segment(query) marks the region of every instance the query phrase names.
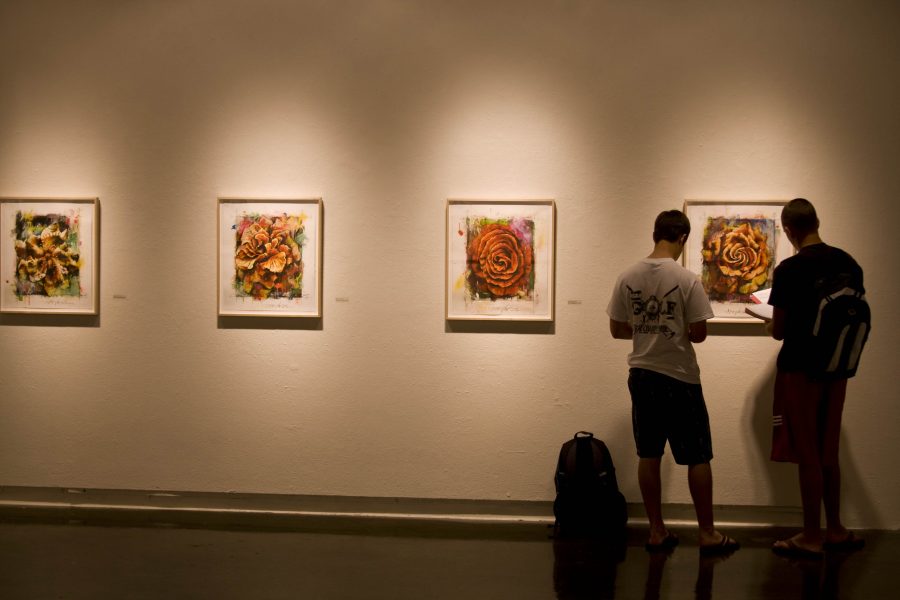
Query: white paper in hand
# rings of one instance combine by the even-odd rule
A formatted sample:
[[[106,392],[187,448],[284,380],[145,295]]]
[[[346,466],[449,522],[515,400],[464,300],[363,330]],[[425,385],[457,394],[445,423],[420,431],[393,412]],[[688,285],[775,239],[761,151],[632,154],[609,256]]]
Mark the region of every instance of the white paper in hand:
[[[755,317],[768,321],[772,320],[774,307],[768,304],[768,300],[771,292],[771,287],[763,290],[759,290],[750,295],[753,305],[745,309],[745,312]]]

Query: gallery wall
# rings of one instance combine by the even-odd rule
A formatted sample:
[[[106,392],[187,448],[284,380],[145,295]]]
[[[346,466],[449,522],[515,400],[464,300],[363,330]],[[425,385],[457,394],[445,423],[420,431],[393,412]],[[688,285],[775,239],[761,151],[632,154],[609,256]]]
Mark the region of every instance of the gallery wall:
[[[819,209],[824,240],[849,250],[864,267],[875,327],[858,377],[850,382],[842,442],[846,521],[855,526],[900,528],[900,475],[895,468],[900,411],[895,384],[900,334],[893,309],[899,294],[894,243],[900,192],[900,6],[890,2],[459,1],[191,0],[3,0],[0,8],[0,197],[99,197],[101,209],[100,313],[98,318],[0,315],[0,485],[484,499],[549,500],[557,447],[579,429],[591,430],[610,444],[628,501],[640,502],[625,380],[627,343],[610,339],[605,309],[617,272],[650,251],[652,219],[688,199],[811,199]],[[449,324],[444,319],[444,223],[447,198],[554,198],[557,208],[556,313],[553,325]],[[324,199],[323,318],[220,320],[216,305],[216,209],[218,197]],[[777,345],[755,325],[717,325],[697,350],[714,433],[715,502],[733,505],[799,506],[794,468],[768,462],[771,391]],[[684,473],[666,459],[664,501],[690,502]]]

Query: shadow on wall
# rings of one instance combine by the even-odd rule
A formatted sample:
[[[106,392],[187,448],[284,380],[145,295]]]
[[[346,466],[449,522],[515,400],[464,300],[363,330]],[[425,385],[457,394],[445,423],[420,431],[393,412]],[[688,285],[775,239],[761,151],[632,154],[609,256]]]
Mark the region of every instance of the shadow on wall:
[[[236,316],[217,316],[217,329],[246,329],[269,330],[306,330],[319,331],[323,330],[323,319],[319,317],[307,317],[303,318],[291,317],[280,317],[276,316],[270,317]]]
[[[748,441],[747,448],[756,448],[753,457],[757,461],[758,471],[767,474],[770,493],[770,504],[776,506],[801,506],[797,469],[794,464],[773,462],[769,458],[771,450],[772,428],[772,410],[776,369],[774,362],[761,379],[752,395],[751,405],[744,410],[749,413],[750,428],[747,430],[752,439]],[[842,431],[841,436],[840,457],[842,484],[842,517],[846,518],[848,514],[861,515],[866,523],[876,526],[881,522],[881,518],[866,489],[848,443],[846,433]],[[857,519],[850,519],[847,524],[852,526],[852,521]]]
[[[755,319],[747,323],[730,323],[708,322],[708,329],[709,335],[746,338],[747,337],[770,337],[765,330],[764,323]]]
[[[847,526],[854,527],[857,522],[865,523],[867,528],[881,529],[885,527],[883,518],[868,492],[866,484],[854,459],[845,431],[842,431],[840,446],[840,458],[842,485],[842,504],[841,515]],[[852,397],[848,397],[848,401],[852,401]],[[860,433],[865,436],[865,431]],[[859,439],[867,439],[863,437]]]
[[[50,327],[75,327],[96,328],[100,327],[100,315],[74,315],[52,314],[27,314],[5,313],[0,316],[0,325],[5,326]]]
[[[549,335],[555,334],[555,321],[543,321],[529,322],[525,321],[463,320],[445,320],[445,333],[487,333],[510,334]]]

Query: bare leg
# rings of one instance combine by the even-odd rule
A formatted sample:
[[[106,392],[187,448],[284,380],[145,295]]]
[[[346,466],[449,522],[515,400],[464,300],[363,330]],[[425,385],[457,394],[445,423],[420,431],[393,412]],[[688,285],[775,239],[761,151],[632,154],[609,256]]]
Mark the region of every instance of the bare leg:
[[[840,467],[836,464],[835,466],[823,467],[823,494],[826,522],[826,540],[830,542],[838,542],[846,539],[848,535],[848,530],[843,526],[840,515],[840,486],[841,480]]]
[[[712,502],[713,498],[713,481],[711,467],[709,462],[688,466],[688,481],[698,523],[699,529],[699,544],[704,545],[712,545],[721,542],[723,536],[715,530],[714,523]]]
[[[663,520],[661,510],[661,458],[639,458],[638,477],[644,505],[650,525],[650,537],[648,543],[653,544],[660,544],[668,533]]]
[[[801,497],[803,512],[803,528],[802,537],[796,541],[803,541],[803,546],[813,549],[820,550],[822,541],[821,534],[821,509],[824,491],[824,479],[822,467],[818,464],[808,465],[801,464],[798,468],[799,474]]]
[[[800,464],[798,468],[803,514],[803,531],[788,540],[779,541],[775,543],[775,548],[788,549],[792,546],[820,553],[822,549],[821,520],[821,509],[823,497],[824,479],[822,467],[818,464]]]

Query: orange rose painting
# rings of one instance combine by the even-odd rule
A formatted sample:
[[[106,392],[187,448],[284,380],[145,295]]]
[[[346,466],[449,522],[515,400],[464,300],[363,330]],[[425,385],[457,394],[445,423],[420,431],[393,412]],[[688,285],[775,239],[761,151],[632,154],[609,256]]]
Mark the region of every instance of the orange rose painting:
[[[467,251],[468,272],[467,285],[471,299],[485,299],[494,300],[508,298],[530,298],[534,289],[533,263],[534,251],[534,224],[531,220],[519,218],[501,219],[476,218],[468,220]]]
[[[555,203],[551,200],[504,201],[500,200],[447,200],[446,313],[448,320],[509,320],[552,321],[554,297]]]
[[[782,200],[685,200],[684,211],[692,226],[692,232],[685,243],[682,257],[686,268],[697,275],[707,293],[714,316],[713,321],[737,323],[752,323],[758,320],[746,311],[754,305],[751,295],[770,288],[775,267],[791,253],[792,247],[780,223],[780,216],[786,201]]]
[[[772,219],[754,218],[708,218],[703,233],[701,278],[710,300],[728,302],[748,302],[750,293],[770,287],[770,280],[774,266],[775,223]]]
[[[262,300],[270,298],[293,298],[302,296],[303,276],[302,248],[305,242],[303,216],[283,214],[276,215],[242,214],[234,225],[235,235],[234,265],[235,269],[234,286],[237,296]]]

